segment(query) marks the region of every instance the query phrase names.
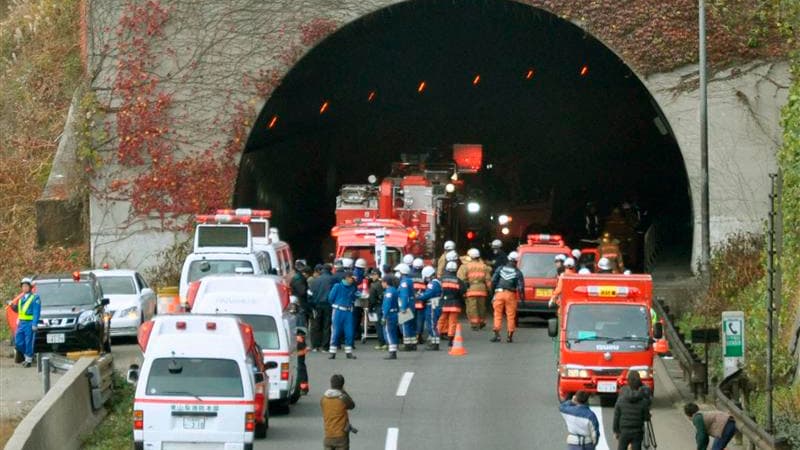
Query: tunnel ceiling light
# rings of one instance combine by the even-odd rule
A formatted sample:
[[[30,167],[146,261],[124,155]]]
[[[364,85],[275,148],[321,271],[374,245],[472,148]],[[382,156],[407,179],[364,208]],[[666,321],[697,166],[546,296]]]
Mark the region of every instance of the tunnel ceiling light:
[[[271,119],[268,124],[268,128],[270,129],[274,128],[278,120],[278,116],[276,115],[274,115]]]
[[[425,81],[421,81],[418,86],[417,91],[421,94],[426,88],[426,83]]]
[[[581,76],[585,76],[588,75],[589,70],[588,65],[583,65],[580,70],[580,72],[579,72]]]
[[[480,83],[481,79],[481,78],[480,74],[476,74],[473,79],[472,82],[472,84],[476,86]]]
[[[502,215],[498,216],[498,223],[501,225],[506,225],[510,222],[510,218],[509,216],[505,214],[500,214]]]
[[[328,110],[329,106],[329,102],[328,101],[324,101],[319,110],[320,115],[321,114],[323,114]]]
[[[445,191],[448,193],[453,193],[455,190],[455,185],[452,183],[447,183],[445,186]]]
[[[531,80],[534,76],[535,74],[535,70],[532,68],[530,68],[526,73],[525,77],[527,80]]]
[[[479,203],[474,201],[472,201],[467,203],[467,212],[472,213],[470,214],[475,214],[479,213],[481,208]]]
[[[376,91],[372,90],[368,95],[368,102],[372,102],[375,99],[376,95]]]

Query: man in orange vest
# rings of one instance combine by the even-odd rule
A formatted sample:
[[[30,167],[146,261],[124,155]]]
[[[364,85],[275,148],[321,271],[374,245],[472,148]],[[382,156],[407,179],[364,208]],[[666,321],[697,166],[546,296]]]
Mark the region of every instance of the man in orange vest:
[[[470,248],[467,253],[468,261],[459,268],[458,273],[458,278],[468,283],[466,298],[466,306],[467,314],[472,330],[476,331],[485,327],[486,323],[486,299],[491,288],[492,275],[490,267],[481,260],[479,250],[475,248]]]
[[[456,272],[458,267],[456,261],[450,261],[446,264],[444,273],[441,278],[442,290],[442,314],[438,322],[438,327],[440,334],[446,334],[448,341],[448,346],[452,347],[459,316],[462,310],[463,296],[467,288],[466,283],[457,277]]]
[[[622,273],[624,270],[624,266],[622,254],[619,245],[614,240],[609,232],[603,234],[601,245],[598,247],[599,257],[602,258],[607,258],[612,264],[614,273]]]
[[[518,254],[515,250],[508,255],[506,263],[495,271],[493,278],[494,298],[493,304],[494,314],[494,322],[493,327],[494,335],[490,342],[499,342],[504,312],[507,317],[507,342],[513,342],[513,337],[516,327],[517,301],[525,302],[524,277],[522,273],[517,267]]]
[[[560,305],[560,300],[563,289],[563,275],[573,275],[577,273],[575,269],[575,262],[574,258],[570,257],[564,261],[564,265],[565,269],[563,273],[558,277],[557,284],[549,301],[548,306],[551,308],[556,305]]]

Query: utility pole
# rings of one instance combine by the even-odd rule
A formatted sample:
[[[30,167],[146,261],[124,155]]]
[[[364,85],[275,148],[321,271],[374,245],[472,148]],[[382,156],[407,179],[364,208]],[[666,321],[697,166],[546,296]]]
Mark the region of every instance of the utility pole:
[[[707,113],[707,84],[706,61],[706,39],[705,0],[699,0],[699,72],[700,106],[700,142],[701,164],[701,251],[701,273],[710,279],[710,221],[709,188],[708,134]]]
[[[775,277],[775,238],[776,230],[775,226],[776,208],[776,182],[778,178],[778,174],[769,174],[771,185],[771,189],[769,197],[770,201],[770,207],[768,221],[769,230],[768,233],[768,248],[767,271],[768,278],[767,295],[767,330],[768,334],[767,347],[766,369],[767,375],[766,385],[767,397],[766,401],[767,417],[766,430],[771,433],[773,432],[773,343],[774,333]]]

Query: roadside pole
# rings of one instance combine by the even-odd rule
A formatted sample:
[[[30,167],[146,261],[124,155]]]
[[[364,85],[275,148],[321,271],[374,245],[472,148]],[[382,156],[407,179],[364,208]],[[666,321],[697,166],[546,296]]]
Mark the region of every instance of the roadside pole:
[[[705,0],[699,0],[699,72],[700,106],[700,142],[701,164],[701,222],[701,273],[710,281],[710,232],[709,177],[708,136],[707,111],[707,83],[706,60],[706,37]]]

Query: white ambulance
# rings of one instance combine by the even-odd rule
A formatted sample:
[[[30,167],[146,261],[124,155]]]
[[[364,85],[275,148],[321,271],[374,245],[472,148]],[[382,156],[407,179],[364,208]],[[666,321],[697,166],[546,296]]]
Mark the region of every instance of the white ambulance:
[[[268,370],[269,380],[269,404],[286,414],[290,405],[298,401],[301,394],[297,372],[296,322],[288,287],[280,276],[265,275],[248,277],[226,276],[210,276],[202,280],[196,294],[190,301],[192,313],[233,315],[252,326],[256,341],[261,348],[265,365],[271,362],[278,364],[276,368]]]
[[[252,450],[254,437],[265,437],[268,424],[265,397],[266,383],[265,366],[258,357],[260,350],[256,345],[252,328],[235,317],[212,315],[161,315],[140,326],[139,343],[144,355],[141,370],[132,365],[128,378],[136,381],[133,416],[134,448],[144,450],[191,449]]]

